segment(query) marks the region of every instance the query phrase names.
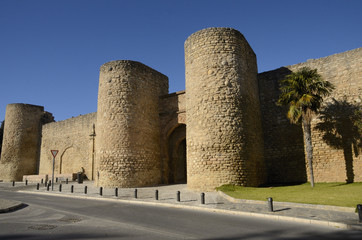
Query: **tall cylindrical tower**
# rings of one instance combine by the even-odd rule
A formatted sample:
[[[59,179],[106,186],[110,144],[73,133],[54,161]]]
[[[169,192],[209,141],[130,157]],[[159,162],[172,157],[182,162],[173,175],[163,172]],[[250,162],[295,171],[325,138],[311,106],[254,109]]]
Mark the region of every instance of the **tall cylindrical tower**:
[[[29,175],[36,174],[40,150],[41,130],[41,121],[44,113],[44,109],[42,106],[38,106],[26,104],[8,104],[6,109],[3,144],[2,145],[2,151],[0,161],[0,179],[7,181],[18,181],[22,180],[23,175]]]
[[[96,135],[96,156],[97,172],[96,181],[98,186],[135,187],[151,185],[160,183],[161,178],[160,159],[160,140],[159,105],[159,96],[168,93],[168,78],[164,75],[141,63],[132,61],[112,61],[101,66],[98,97],[98,105]]]
[[[263,183],[265,179],[265,172],[263,158],[263,144],[257,76],[257,67],[255,54],[241,33],[231,28],[209,28],[194,33],[185,41],[186,91],[187,144],[187,171],[188,187],[194,189],[211,190],[223,184],[233,184],[249,186],[254,186]]]

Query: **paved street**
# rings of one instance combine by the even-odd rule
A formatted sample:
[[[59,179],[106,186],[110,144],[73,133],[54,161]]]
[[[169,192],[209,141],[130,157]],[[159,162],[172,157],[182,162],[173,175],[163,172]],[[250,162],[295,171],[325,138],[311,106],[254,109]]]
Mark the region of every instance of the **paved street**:
[[[94,200],[69,198],[4,191],[0,191],[0,198],[21,201],[27,205],[14,212],[0,214],[0,239],[24,239],[28,240],[39,239],[343,239],[361,239],[362,235],[361,231],[342,230],[334,228],[289,222],[276,221],[254,217],[246,217],[192,210],[178,209],[170,207],[161,207]]]
[[[178,208],[190,208],[208,211],[215,211],[220,213],[231,212],[238,215],[251,216],[256,216],[272,219],[295,221],[303,223],[317,224],[322,225],[348,229],[357,229],[362,230],[362,224],[358,222],[358,216],[355,212],[355,208],[347,208],[331,206],[292,203],[274,202],[274,212],[269,211],[266,201],[238,200],[216,192],[209,192],[205,193],[205,204],[200,204],[200,192],[192,191],[188,189],[186,184],[166,185],[138,188],[138,199],[134,198],[134,193],[135,189],[129,188],[119,188],[118,197],[115,197],[115,188],[104,188],[102,197],[100,194],[100,188],[94,186],[94,182],[90,181],[85,181],[82,185],[75,182],[63,183],[61,193],[59,190],[59,183],[55,184],[53,192],[50,188],[48,192],[43,183],[37,191],[36,187],[36,183],[30,183],[26,187],[24,182],[17,182],[14,187],[9,183],[0,183],[0,189],[12,191],[19,191],[51,195],[59,195],[69,197],[99,199],[114,201],[121,201],[127,203],[137,203],[141,204],[170,206]],[[176,192],[180,190],[180,202],[176,202]],[[159,200],[155,200],[155,190],[159,190]],[[87,195],[84,191],[87,186]],[[71,193],[72,185],[74,191]]]

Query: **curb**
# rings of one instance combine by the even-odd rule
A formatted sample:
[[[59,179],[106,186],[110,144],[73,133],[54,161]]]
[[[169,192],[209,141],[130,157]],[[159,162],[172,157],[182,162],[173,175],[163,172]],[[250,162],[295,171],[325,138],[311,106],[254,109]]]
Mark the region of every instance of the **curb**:
[[[292,207],[307,208],[324,210],[337,211],[354,213],[355,212],[355,208],[349,207],[345,207],[326,205],[306,204],[301,203],[283,202],[273,201],[274,204],[276,204],[287,207]],[[238,199],[232,197],[220,191],[217,191],[218,194],[226,199],[231,202],[238,203],[243,203],[262,204],[267,204],[267,201],[256,200]]]
[[[19,209],[24,206],[26,205],[22,203],[22,202],[6,200],[1,200],[4,201],[8,202],[8,205],[12,204],[12,206],[4,207],[5,208],[0,208],[0,214],[2,213],[6,213],[14,211]]]
[[[242,216],[246,216],[257,217],[261,218],[282,221],[288,221],[309,224],[325,226],[343,229],[353,230],[357,230],[362,231],[362,225],[353,224],[349,224],[337,222],[317,220],[301,218],[275,215],[259,213],[248,212],[227,210],[223,209],[218,209],[205,207],[193,206],[178,204],[142,201],[106,198],[102,197],[96,197],[73,195],[63,195],[56,193],[37,192],[21,191],[17,191],[21,193],[32,194],[45,195],[58,196],[70,198],[86,199],[93,200],[107,201],[112,202],[117,202],[140,205],[156,206],[160,206],[172,208],[183,209],[196,210],[201,211]],[[265,202],[262,203],[265,204]]]

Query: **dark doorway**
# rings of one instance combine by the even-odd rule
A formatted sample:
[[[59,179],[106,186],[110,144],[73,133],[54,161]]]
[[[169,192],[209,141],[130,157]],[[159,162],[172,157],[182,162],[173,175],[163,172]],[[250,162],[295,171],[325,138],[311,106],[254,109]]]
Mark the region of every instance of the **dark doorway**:
[[[169,183],[186,183],[187,179],[186,178],[187,173],[186,164],[186,125],[182,124],[175,128],[169,137],[168,143],[169,149],[169,172],[168,177],[169,175]]]

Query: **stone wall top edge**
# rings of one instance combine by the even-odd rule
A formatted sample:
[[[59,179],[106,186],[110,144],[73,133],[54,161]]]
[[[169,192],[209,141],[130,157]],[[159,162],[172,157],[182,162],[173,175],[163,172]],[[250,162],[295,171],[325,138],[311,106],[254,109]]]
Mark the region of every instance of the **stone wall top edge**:
[[[81,120],[88,118],[94,118],[95,122],[96,120],[96,118],[97,112],[92,112],[94,113],[91,113],[80,115],[76,117],[69,118],[64,120],[52,122],[44,124],[43,127],[50,127],[56,125],[65,124],[76,121]]]
[[[187,92],[184,90],[180,91],[175,92],[160,96],[161,99],[172,97],[179,95],[185,94]]]
[[[39,108],[43,110],[44,110],[44,106],[36,105],[32,104],[20,103],[11,103],[6,106],[17,106],[26,107]]]
[[[198,38],[199,36],[204,34],[208,32],[212,33],[213,32],[231,32],[242,35],[243,36],[240,31],[237,30],[233,28],[227,27],[211,27],[209,28],[205,28],[197,31],[193,33],[186,39],[185,44],[189,39],[194,38]]]
[[[187,45],[188,45],[194,40],[198,41],[200,39],[207,37],[206,34],[210,33],[220,33],[227,32],[236,36],[237,36],[245,42],[253,54],[256,56],[256,55],[249,43],[241,32],[233,28],[229,27],[212,27],[208,28],[202,29],[192,34],[185,40],[184,44],[185,50]]]
[[[164,77],[168,79],[168,77],[160,72],[140,62],[131,60],[113,60],[115,61],[110,61],[106,63],[105,63],[100,67],[100,71],[110,71],[111,66],[112,67],[116,67],[117,66],[123,68],[136,69],[140,69],[144,70],[151,71]]]
[[[340,58],[345,56],[349,54],[355,54],[361,52],[362,52],[362,47],[360,48],[358,48],[334,54],[319,58],[315,59],[308,59],[307,61],[295,64],[290,65],[282,66],[278,68],[258,73],[258,75],[268,74],[281,69],[285,68],[289,68],[296,67],[299,65],[303,65],[307,63],[318,61],[321,61],[332,58]]]

